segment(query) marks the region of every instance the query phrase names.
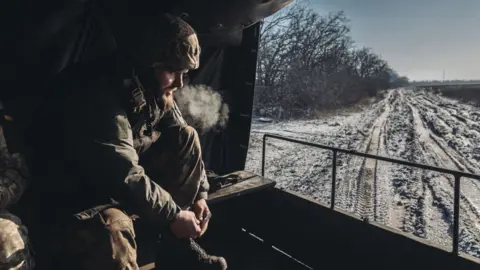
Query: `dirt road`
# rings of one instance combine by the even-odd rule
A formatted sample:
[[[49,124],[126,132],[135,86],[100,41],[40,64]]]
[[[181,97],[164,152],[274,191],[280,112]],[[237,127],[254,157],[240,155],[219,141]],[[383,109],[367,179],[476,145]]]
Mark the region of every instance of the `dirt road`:
[[[324,119],[263,124],[253,123],[247,169],[259,172],[261,156],[261,136],[266,132],[361,152],[403,159],[409,161],[480,174],[480,126],[478,108],[441,97],[429,92],[398,89],[389,92],[361,112],[339,114]],[[427,239],[435,243],[448,247],[452,246],[453,214],[453,177],[434,172],[348,155],[338,155],[337,165],[336,206],[351,212],[365,219],[372,220]],[[269,140],[267,146],[266,175],[278,181],[278,186],[295,191],[324,203],[330,203],[332,153],[278,140]],[[480,183],[473,179],[462,179],[460,209],[460,250],[480,258]]]

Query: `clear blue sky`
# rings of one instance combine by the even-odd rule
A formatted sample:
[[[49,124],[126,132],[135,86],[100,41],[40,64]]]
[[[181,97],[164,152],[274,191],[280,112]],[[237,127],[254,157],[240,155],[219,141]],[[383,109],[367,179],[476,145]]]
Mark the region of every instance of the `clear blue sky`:
[[[336,11],[343,10],[350,20],[351,36],[357,43],[371,48],[389,62],[392,68],[413,80],[430,79],[442,79],[442,71],[445,70],[445,79],[480,79],[480,0],[309,0],[312,7],[321,14]]]

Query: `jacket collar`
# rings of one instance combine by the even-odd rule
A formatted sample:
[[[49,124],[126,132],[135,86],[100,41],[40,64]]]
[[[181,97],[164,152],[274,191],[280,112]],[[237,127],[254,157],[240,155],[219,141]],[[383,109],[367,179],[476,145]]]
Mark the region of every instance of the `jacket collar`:
[[[128,99],[129,97],[129,114],[133,116],[133,118],[138,120],[134,123],[130,123],[134,126],[138,124],[143,124],[143,120],[145,121],[146,127],[145,135],[150,136],[152,132],[153,128],[163,116],[163,111],[159,108],[154,96],[154,95],[145,89],[137,75],[133,71],[130,76],[124,79],[123,80],[123,87],[126,88]]]

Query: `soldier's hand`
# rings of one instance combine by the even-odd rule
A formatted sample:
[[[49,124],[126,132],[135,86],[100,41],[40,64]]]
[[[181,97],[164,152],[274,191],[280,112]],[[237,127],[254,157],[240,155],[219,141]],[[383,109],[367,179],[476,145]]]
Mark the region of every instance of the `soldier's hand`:
[[[199,237],[202,231],[200,225],[200,221],[196,217],[194,213],[190,211],[186,211],[182,210],[177,216],[175,220],[170,225],[171,230],[176,237],[181,238],[195,238]]]
[[[199,219],[201,222],[202,220],[210,218],[211,214],[209,208],[205,199],[199,199],[201,200],[196,201],[193,206],[193,210],[198,220]]]
[[[208,227],[209,220],[211,216],[211,213],[205,199],[201,199],[201,200],[196,201],[193,206],[193,210],[198,220],[200,220],[201,224],[200,223],[201,231],[200,236],[202,236],[206,231]]]
[[[203,236],[206,231],[208,227],[209,222],[209,218],[204,218],[206,219],[202,220],[200,225],[201,229],[200,237]]]

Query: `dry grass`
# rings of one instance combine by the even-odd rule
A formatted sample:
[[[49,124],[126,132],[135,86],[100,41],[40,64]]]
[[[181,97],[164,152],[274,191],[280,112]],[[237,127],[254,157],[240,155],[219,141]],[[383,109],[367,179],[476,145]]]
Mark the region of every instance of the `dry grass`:
[[[346,115],[357,112],[362,111],[367,107],[376,102],[376,98],[366,97],[364,97],[356,103],[350,105],[346,105],[321,109],[316,109],[313,117],[318,119],[332,116],[345,115]]]
[[[478,105],[480,105],[480,86],[476,85],[475,86],[471,86],[451,87],[446,87],[440,90],[443,96],[452,98],[460,100],[464,102],[471,103]]]

